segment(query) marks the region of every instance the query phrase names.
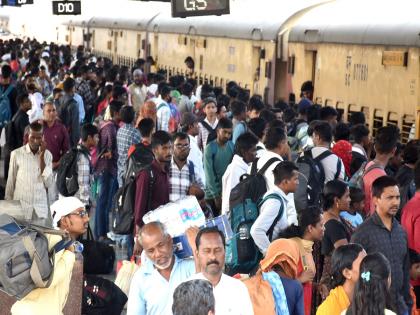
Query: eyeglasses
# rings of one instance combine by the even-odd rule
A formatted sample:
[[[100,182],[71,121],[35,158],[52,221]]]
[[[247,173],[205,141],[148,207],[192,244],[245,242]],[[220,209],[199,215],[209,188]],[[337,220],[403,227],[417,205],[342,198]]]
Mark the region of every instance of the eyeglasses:
[[[88,217],[88,213],[87,210],[82,210],[76,213],[71,213],[66,216],[76,215],[80,216],[82,218],[86,217],[87,215]]]
[[[186,149],[190,147],[190,144],[177,144],[174,146],[178,149]]]

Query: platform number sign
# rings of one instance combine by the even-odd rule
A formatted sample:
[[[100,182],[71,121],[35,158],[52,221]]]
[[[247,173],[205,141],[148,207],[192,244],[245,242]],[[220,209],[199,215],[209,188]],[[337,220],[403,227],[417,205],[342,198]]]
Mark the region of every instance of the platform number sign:
[[[206,15],[216,15],[229,14],[230,12],[229,0],[172,0],[172,16],[175,17],[201,16]]]
[[[81,13],[81,1],[53,1],[53,14],[56,15],[80,15]]]
[[[20,6],[28,4],[33,4],[34,2],[34,0],[1,0],[0,3],[1,5],[6,6]]]

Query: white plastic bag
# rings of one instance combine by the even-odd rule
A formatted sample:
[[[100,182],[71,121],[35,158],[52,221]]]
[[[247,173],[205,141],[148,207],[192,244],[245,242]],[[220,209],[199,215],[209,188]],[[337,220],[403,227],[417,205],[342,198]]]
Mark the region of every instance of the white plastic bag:
[[[0,139],[0,147],[4,147],[6,143],[6,137],[5,132],[6,128],[3,128],[1,132]]]
[[[127,296],[128,297],[129,296],[129,292],[132,279],[135,273],[138,269],[139,267],[134,261],[130,261],[124,260],[123,262],[122,260],[122,265],[116,276],[115,283]]]

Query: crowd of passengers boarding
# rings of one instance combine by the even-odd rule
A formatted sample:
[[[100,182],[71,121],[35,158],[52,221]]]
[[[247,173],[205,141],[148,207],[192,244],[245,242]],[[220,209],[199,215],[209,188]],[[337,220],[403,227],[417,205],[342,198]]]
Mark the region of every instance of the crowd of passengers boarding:
[[[83,314],[120,314],[125,306],[129,315],[156,314],[297,314],[408,315],[420,313],[420,143],[417,139],[401,145],[399,128],[391,125],[378,128],[373,139],[362,112],[353,113],[346,123],[333,107],[313,104],[313,82],[303,82],[299,102],[266,104],[260,95],[254,95],[230,81],[225,89],[179,75],[171,76],[156,68],[153,58],[139,59],[131,67],[115,65],[108,59],[93,55],[80,46],[75,53],[67,46],[29,40],[0,41],[1,74],[0,89],[0,115],[6,184],[3,199],[20,201],[23,211],[33,211],[36,219],[51,218],[55,230],[66,232],[56,236],[48,233],[48,248],[57,248],[60,239],[70,239],[65,248],[55,251],[54,272],[40,280],[52,280],[43,289],[27,269],[15,267],[23,263],[10,250],[7,267],[0,267],[0,289],[18,298],[11,310],[12,314],[62,314],[68,295],[75,258],[82,253],[84,259]],[[206,219],[226,217],[234,234],[229,236],[216,227],[189,227],[185,233],[193,257],[179,258],[175,252],[170,227],[156,221],[145,224],[144,217],[152,210],[189,197],[194,195]],[[108,280],[90,275],[114,271],[114,236],[109,230],[123,234],[128,247],[128,259],[141,257],[140,266],[133,262],[123,291]],[[6,233],[4,223],[14,221],[0,215],[0,243],[13,247],[24,242],[23,237]],[[16,294],[17,280],[11,274],[20,276],[34,289]],[[116,225],[108,219],[116,209],[125,214]]]

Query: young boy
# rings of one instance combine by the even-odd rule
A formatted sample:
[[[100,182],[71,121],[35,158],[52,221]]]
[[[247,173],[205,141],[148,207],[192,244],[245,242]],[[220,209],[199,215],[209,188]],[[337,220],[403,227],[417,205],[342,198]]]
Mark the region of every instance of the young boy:
[[[363,222],[363,219],[360,213],[363,213],[365,198],[364,192],[361,189],[352,187],[350,189],[350,196],[351,200],[350,205],[350,210],[348,211],[342,211],[340,214],[341,217],[346,220],[350,222],[353,227],[356,228]]]
[[[206,118],[202,121],[199,124],[198,145],[203,152],[206,147],[207,143],[215,139],[216,137],[216,128],[218,124],[217,113],[217,101],[213,98],[206,98],[203,102],[203,110],[206,116]]]

